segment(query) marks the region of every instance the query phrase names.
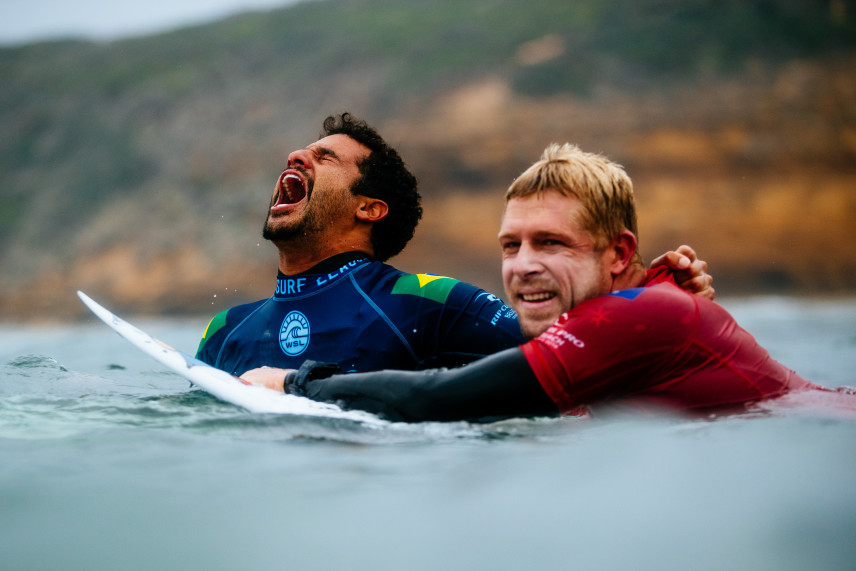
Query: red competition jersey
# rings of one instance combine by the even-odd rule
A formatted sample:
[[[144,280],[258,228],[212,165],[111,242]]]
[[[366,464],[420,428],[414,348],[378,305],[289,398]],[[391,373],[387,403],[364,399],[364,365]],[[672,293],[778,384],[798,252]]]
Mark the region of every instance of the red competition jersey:
[[[770,357],[769,353],[719,305],[687,293],[650,272],[646,283],[654,286],[620,291],[586,301],[562,316],[544,333],[521,347],[540,384],[562,413],[576,413],[581,405],[619,402],[642,410],[664,407],[680,410],[701,409],[739,404],[785,394],[790,390],[817,387]]]

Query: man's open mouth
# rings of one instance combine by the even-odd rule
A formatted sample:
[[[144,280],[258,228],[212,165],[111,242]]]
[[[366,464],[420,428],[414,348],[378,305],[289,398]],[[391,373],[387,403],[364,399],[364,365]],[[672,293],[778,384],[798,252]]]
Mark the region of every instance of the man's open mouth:
[[[286,170],[280,177],[277,187],[278,193],[277,200],[274,206],[293,204],[297,203],[304,199],[307,195],[307,185],[306,180],[302,174],[294,170]]]

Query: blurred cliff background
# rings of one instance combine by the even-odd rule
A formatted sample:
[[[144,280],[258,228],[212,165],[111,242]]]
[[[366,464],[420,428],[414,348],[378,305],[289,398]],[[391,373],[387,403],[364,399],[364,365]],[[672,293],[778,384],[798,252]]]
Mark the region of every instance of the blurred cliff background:
[[[324,116],[347,110],[369,121],[400,151],[420,181],[426,212],[413,243],[391,263],[403,269],[451,275],[500,293],[497,235],[504,188],[552,142],[571,141],[626,165],[638,195],[642,252],[648,258],[685,242],[710,262],[720,296],[756,293],[856,295],[856,254],[851,226],[856,218],[856,0],[562,0],[525,2],[502,0],[315,0],[143,37],[102,42],[67,40],[0,47],[0,320],[72,319],[85,313],[73,292],[81,288],[116,310],[139,314],[204,314],[272,294],[277,260],[275,248],[259,236],[272,189],[290,151],[316,140]]]

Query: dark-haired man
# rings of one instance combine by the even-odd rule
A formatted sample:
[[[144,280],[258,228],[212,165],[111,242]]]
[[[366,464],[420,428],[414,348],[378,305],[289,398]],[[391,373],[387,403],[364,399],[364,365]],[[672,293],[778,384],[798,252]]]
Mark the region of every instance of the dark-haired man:
[[[322,138],[289,155],[286,170],[278,177],[262,235],[279,248],[279,272],[273,297],[232,308],[215,316],[204,334],[196,357],[235,376],[261,366],[297,368],[307,359],[334,362],[344,371],[367,371],[385,368],[414,369],[463,364],[523,342],[514,310],[489,292],[450,278],[424,274],[410,275],[382,263],[402,250],[413,235],[422,211],[416,181],[396,151],[387,145],[373,128],[348,114],[325,119]],[[665,256],[665,262],[684,269],[686,288],[713,296],[704,262],[697,261],[691,249]]]
[[[572,145],[551,145],[538,161],[509,187],[501,230],[502,272],[506,295],[515,309],[529,342],[456,369],[335,374],[335,366],[307,363],[298,371],[263,369],[248,372],[244,379],[273,389],[284,390],[319,400],[378,413],[394,420],[415,421],[485,420],[513,416],[578,414],[586,407],[595,410],[703,412],[745,410],[744,405],[798,391],[822,391],[839,411],[856,411],[855,395],[831,391],[810,383],[775,360],[717,304],[680,290],[657,270],[646,270],[637,251],[635,202],[631,182],[624,170],[604,157],[580,151]]]

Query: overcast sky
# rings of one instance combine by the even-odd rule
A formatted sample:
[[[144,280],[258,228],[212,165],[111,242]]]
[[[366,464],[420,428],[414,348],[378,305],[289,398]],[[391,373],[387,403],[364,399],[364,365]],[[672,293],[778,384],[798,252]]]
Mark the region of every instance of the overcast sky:
[[[70,36],[101,40],[108,40],[157,32],[213,20],[242,11],[254,9],[266,9],[293,3],[300,0],[147,0],[143,2],[123,2],[116,0],[0,0],[0,45],[11,45]]]

